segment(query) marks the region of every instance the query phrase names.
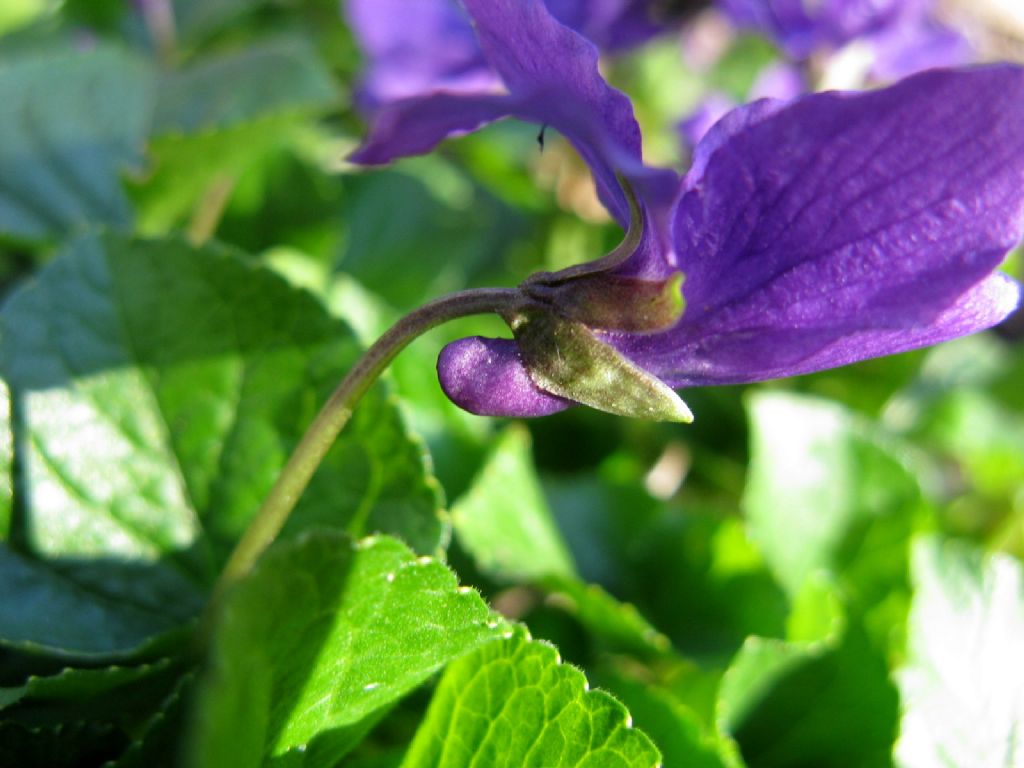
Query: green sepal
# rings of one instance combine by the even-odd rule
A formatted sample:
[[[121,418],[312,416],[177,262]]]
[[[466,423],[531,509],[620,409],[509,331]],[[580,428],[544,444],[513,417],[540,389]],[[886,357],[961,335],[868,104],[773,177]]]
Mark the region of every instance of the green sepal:
[[[583,323],[557,315],[543,308],[526,307],[506,318],[511,328],[527,370],[534,383],[546,391],[612,414],[658,421],[692,422],[692,413],[680,397],[668,386],[627,359],[611,346],[603,342]]]
[[[683,314],[685,304],[681,289],[684,277],[682,273],[675,273],[663,280],[648,280],[604,273],[590,274],[555,284],[529,281],[522,286],[525,295],[558,308],[558,313],[592,328],[638,333],[653,332],[668,328],[675,324]]]

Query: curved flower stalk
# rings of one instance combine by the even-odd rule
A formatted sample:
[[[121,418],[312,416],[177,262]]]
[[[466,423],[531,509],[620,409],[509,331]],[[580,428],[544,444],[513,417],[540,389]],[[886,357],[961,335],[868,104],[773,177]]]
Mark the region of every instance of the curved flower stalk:
[[[867,93],[823,93],[785,103],[765,100],[732,111],[698,145],[690,172],[683,178],[641,166],[638,130],[626,97],[608,87],[598,74],[594,46],[553,19],[539,0],[506,3],[466,0],[485,56],[502,80],[505,91],[486,98],[436,92],[401,106],[390,125],[377,122],[355,158],[372,163],[427,150],[456,130],[470,130],[485,119],[511,115],[554,126],[565,134],[589,163],[606,204],[620,222],[633,222],[625,245],[597,263],[528,279],[520,289],[524,303],[503,314],[513,331],[514,339],[469,338],[452,343],[441,353],[438,368],[442,388],[455,403],[474,413],[510,416],[542,416],[582,402],[619,413],[685,419],[686,412],[676,406],[645,414],[630,404],[661,384],[676,388],[747,382],[806,373],[936,343],[990,327],[1018,305],[1019,286],[993,271],[1021,237],[1024,218],[1024,69],[1010,65],[919,74],[888,89]],[[625,404],[600,395],[623,377],[630,381]],[[637,192],[633,207],[619,183]]]
[[[935,16],[934,0],[822,0],[812,3],[801,0],[716,0],[718,6],[738,28],[753,30],[774,40],[791,60],[801,62],[816,56],[826,56],[855,45],[862,51],[870,79],[890,81],[930,68],[965,64],[971,59],[971,49],[965,38],[953,29],[942,24]]]

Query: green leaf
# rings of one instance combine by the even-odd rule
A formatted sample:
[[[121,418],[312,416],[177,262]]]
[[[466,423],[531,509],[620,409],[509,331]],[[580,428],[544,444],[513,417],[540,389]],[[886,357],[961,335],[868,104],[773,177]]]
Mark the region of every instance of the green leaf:
[[[179,765],[182,749],[181,738],[187,719],[188,709],[192,702],[191,697],[196,680],[196,672],[189,671],[179,677],[176,683],[135,732],[131,741],[121,754],[105,768],[151,768],[155,765]]]
[[[200,38],[225,26],[242,15],[267,4],[270,0],[173,0],[173,9],[177,26],[185,36],[192,38]]]
[[[65,614],[41,613],[35,628],[54,626],[57,636],[18,634],[20,640],[84,651],[116,653],[130,650],[129,639],[147,634],[141,614],[160,627],[194,616],[225,557],[270,488],[301,435],[360,350],[349,329],[307,294],[217,246],[195,249],[176,241],[140,242],[108,237],[77,241],[43,270],[35,282],[9,300],[0,316],[3,369],[12,392],[21,401],[26,439],[20,465],[25,491],[24,541],[42,563],[20,569],[25,579],[39,577],[40,594],[61,593],[68,609],[80,597],[81,621]],[[436,483],[426,472],[421,445],[407,434],[394,404],[378,389],[369,394],[318,472],[286,528],[286,536],[315,524],[344,528],[357,535],[378,530],[396,532],[422,552],[435,551],[445,538]],[[130,633],[108,633],[109,611],[124,609]]]
[[[617,649],[641,655],[660,654],[669,650],[670,642],[667,637],[653,627],[634,605],[620,601],[598,585],[585,583],[575,578],[552,577],[543,581],[542,586],[550,592],[546,602],[566,612],[597,636]]]
[[[463,288],[475,280],[486,280],[487,272],[526,233],[526,219],[477,188],[466,174],[436,154],[404,161],[399,169],[344,177],[346,233],[343,248],[338,255],[337,269],[353,275],[359,282],[398,308],[409,308],[444,293]]]
[[[245,171],[277,149],[294,143],[304,123],[314,114],[324,111],[339,102],[338,88],[313,48],[300,39],[282,38],[225,55],[199,60],[188,68],[167,75],[161,80],[151,152],[155,172],[135,189],[143,228],[148,232],[164,231],[203,202],[206,194],[219,186],[227,192]]]
[[[470,488],[452,507],[453,526],[460,543],[473,558],[477,569],[499,582],[534,585],[548,592],[548,603],[568,613],[593,632],[617,647],[642,653],[663,652],[668,648],[668,640],[649,624],[634,606],[622,603],[599,586],[585,584],[578,577],[570,554],[552,517],[534,468],[529,433],[522,425],[512,425],[499,436]]]
[[[127,667],[111,667],[92,669],[66,669],[46,677],[31,676],[19,689],[6,689],[7,693],[18,692],[18,700],[3,711],[3,723],[10,728],[13,743],[10,754],[0,753],[0,765],[33,765],[33,755],[46,755],[46,742],[57,745],[59,757],[52,756],[39,762],[43,765],[75,764],[76,757],[91,765],[105,764],[107,760],[118,760],[137,749],[134,745],[150,739],[159,724],[167,719],[169,702],[180,699],[180,692],[192,675],[183,672],[182,665],[166,657],[154,663]],[[165,752],[158,764],[166,764],[169,752]]]
[[[29,22],[42,15],[45,9],[44,0],[8,0],[0,10],[0,35]]]
[[[893,587],[905,582],[906,544],[914,512],[922,503],[918,482],[898,447],[869,422],[828,401],[780,393],[760,393],[747,401],[752,425],[750,470],[743,500],[752,539],[758,544],[773,572],[791,597],[798,593],[807,579],[818,572],[846,575],[844,583],[856,585],[869,601],[883,598]]]
[[[580,671],[562,663],[554,646],[531,640],[520,631],[507,640],[492,642],[450,665],[442,678],[426,716],[402,764],[404,768],[423,766],[446,768],[477,765],[558,768],[562,766],[626,766],[652,768],[660,764],[660,753],[647,736],[634,727],[624,706],[603,691],[589,691],[586,679]]]
[[[54,239],[86,224],[104,224],[127,229],[133,214],[121,188],[120,173],[136,168],[152,110],[153,76],[144,62],[120,50],[102,47],[86,52],[28,56],[0,65],[0,103],[4,103],[0,128],[0,234],[27,240]]]
[[[664,765],[691,768],[723,768],[736,765],[728,755],[731,745],[719,745],[712,735],[707,735],[701,718],[695,711],[681,702],[666,689],[634,680],[618,675],[613,678],[601,677],[597,682],[603,686],[608,684],[610,689],[628,708],[636,725],[652,738],[664,756]]]
[[[131,684],[170,667],[170,659],[163,659],[153,663],[134,666],[112,666],[93,669],[85,668],[66,668],[52,676],[32,676],[21,686],[0,689],[0,710],[23,701],[74,701],[92,698]]]
[[[548,577],[575,578],[575,568],[570,555],[552,519],[534,470],[528,431],[522,425],[512,425],[499,436],[469,491],[453,505],[451,513],[455,531],[461,543],[473,556],[479,569],[492,577],[512,583],[538,582]]]
[[[885,658],[873,649],[862,630],[852,626],[839,636],[812,643],[798,643],[755,637],[748,639],[723,678],[718,705],[718,721],[724,736],[735,739],[747,765],[768,768],[775,766],[810,765],[818,766],[887,765],[896,733],[898,714],[898,695],[888,678]]]
[[[187,68],[164,75],[160,82],[153,129],[157,135],[173,132],[193,133],[228,127],[270,114],[286,112],[308,112],[327,108],[338,101],[337,87],[311,45],[298,38],[282,38],[246,47],[237,52],[199,60]]]
[[[10,530],[13,500],[13,459],[14,455],[13,436],[11,425],[11,402],[9,389],[4,381],[0,378],[0,541],[7,541]]]
[[[910,617],[908,663],[897,675],[903,699],[903,717],[896,761],[905,768],[944,766],[1018,766],[1024,758],[1024,668],[1021,663],[1021,650],[1024,646],[1024,570],[1018,561],[1002,555],[983,556],[981,551],[967,544],[924,537],[915,543],[913,554],[913,579],[915,590]]]
[[[0,644],[25,650],[80,657],[103,657],[112,653],[139,648],[149,638],[172,629],[180,621],[173,612],[162,613],[156,606],[141,606],[100,595],[74,578],[66,575],[49,563],[32,560],[17,554],[4,545],[0,545],[0,583],[5,584],[5,595],[0,601]]]
[[[416,556],[398,541],[382,536],[353,544],[343,536],[321,532],[273,549],[229,597],[213,641],[209,669],[201,684],[192,751],[192,766],[247,766],[272,765],[334,766],[390,706],[454,658],[508,631],[503,622],[493,617],[477,592],[459,587],[454,575],[441,562]]]

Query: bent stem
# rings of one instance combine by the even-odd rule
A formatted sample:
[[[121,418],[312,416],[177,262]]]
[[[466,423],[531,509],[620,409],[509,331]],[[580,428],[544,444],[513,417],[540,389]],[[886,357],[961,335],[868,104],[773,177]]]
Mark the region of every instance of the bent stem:
[[[322,460],[350,418],[357,403],[399,352],[414,339],[430,329],[446,321],[475,314],[505,314],[522,301],[522,294],[516,289],[475,289],[455,293],[435,300],[415,310],[398,321],[369,348],[336,388],[300,441],[256,515],[231,554],[214,588],[202,622],[201,634],[205,643],[225,593],[249,572],[262,554],[275,540]]]

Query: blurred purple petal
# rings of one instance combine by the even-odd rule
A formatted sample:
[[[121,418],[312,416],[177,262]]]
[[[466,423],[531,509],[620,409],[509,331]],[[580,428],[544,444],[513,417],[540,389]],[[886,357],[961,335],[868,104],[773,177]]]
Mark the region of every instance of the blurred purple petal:
[[[891,80],[933,67],[960,65],[969,62],[972,53],[965,39],[958,33],[938,23],[934,16],[935,0],[820,0],[810,3],[805,0],[717,0],[719,6],[737,27],[756,31],[774,40],[791,59],[802,61],[816,54],[833,52],[857,40],[867,46],[875,60],[870,69],[876,79]]]
[[[800,96],[807,91],[807,85],[803,75],[798,67],[786,62],[774,62],[764,67],[757,75],[748,95],[748,100],[754,100],[767,98],[788,101]]]
[[[810,3],[805,0],[718,0],[718,5],[738,27],[756,30],[775,40],[791,58],[800,60],[823,48],[837,48],[858,37],[874,33],[895,22],[902,14],[912,11],[917,13],[922,0],[820,0]]]
[[[974,59],[974,52],[970,44],[959,32],[928,20],[921,20],[914,23],[899,25],[878,34],[870,41],[875,57],[871,72],[877,80],[892,81],[930,68],[957,66],[969,63]]]
[[[347,0],[343,7],[349,24],[365,54],[367,62],[359,93],[360,106],[371,111],[387,103],[436,91],[451,93],[484,94],[501,91],[501,82],[484,57],[466,14],[456,3],[449,0]]]
[[[549,10],[559,21],[577,31],[590,40],[601,50],[612,52],[627,49],[643,43],[663,31],[665,26],[654,19],[657,3],[652,0],[545,0]]]

